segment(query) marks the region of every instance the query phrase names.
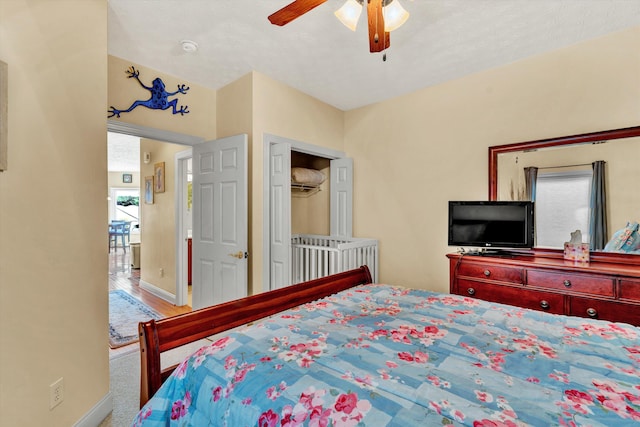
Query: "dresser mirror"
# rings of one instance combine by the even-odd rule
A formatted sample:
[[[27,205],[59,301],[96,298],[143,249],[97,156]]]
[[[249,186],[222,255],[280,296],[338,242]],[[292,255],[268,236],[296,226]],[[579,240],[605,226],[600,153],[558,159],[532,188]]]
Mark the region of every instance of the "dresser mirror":
[[[640,126],[635,127],[568,136],[489,147],[489,200],[528,200],[524,167],[535,166],[540,170],[553,171],[591,170],[591,162],[605,160],[605,170],[607,242],[616,231],[625,227],[628,221],[640,222],[640,148]],[[592,252],[592,259],[600,257],[619,259],[631,257],[631,262],[637,262],[637,254],[616,254],[600,252]],[[536,248],[536,251],[546,251],[551,253],[561,251],[562,243]],[[569,239],[571,230],[566,230],[564,241]],[[539,227],[536,222],[537,233],[545,233]]]

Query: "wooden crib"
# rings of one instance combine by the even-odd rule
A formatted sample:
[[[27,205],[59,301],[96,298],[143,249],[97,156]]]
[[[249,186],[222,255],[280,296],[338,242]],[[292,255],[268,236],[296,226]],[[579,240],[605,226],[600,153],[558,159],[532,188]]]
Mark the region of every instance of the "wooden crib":
[[[350,270],[366,264],[370,271],[374,283],[378,281],[378,241],[374,239],[360,238],[342,238],[318,235],[297,234],[292,236],[291,252],[292,268],[292,285]]]

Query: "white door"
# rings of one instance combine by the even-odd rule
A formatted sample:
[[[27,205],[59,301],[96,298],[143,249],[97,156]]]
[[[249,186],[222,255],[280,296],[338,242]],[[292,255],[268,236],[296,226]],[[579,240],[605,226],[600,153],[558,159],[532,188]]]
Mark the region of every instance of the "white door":
[[[330,228],[331,236],[338,237],[349,238],[353,236],[353,206],[353,159],[349,158],[341,158],[339,159],[331,160],[330,167]]]
[[[270,156],[270,189],[269,193],[270,223],[270,278],[271,290],[291,285],[290,257],[291,243],[291,145],[287,143],[279,143],[271,145]]]
[[[193,229],[192,252],[192,296],[193,310],[247,296],[248,237],[247,202],[247,151],[248,139],[247,135],[239,135],[198,144],[193,147]]]

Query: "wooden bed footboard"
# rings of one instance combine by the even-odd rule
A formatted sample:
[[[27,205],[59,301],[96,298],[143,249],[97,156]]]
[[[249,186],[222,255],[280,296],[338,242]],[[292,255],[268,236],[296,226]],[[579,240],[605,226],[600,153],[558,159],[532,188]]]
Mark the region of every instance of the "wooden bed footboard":
[[[372,278],[367,265],[357,269],[259,294],[160,320],[152,320],[139,323],[141,370],[140,397],[141,408],[155,393],[177,365],[162,369],[160,363],[161,353],[210,336],[274,314],[324,297],[358,285],[372,283]]]

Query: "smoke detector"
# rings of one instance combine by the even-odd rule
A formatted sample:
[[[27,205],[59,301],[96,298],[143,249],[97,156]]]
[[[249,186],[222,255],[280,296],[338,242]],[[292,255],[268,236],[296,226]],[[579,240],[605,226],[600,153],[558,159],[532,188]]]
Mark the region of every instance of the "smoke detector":
[[[179,43],[181,43],[182,48],[185,52],[190,53],[196,52],[198,48],[198,44],[196,42],[189,40],[183,40]]]

